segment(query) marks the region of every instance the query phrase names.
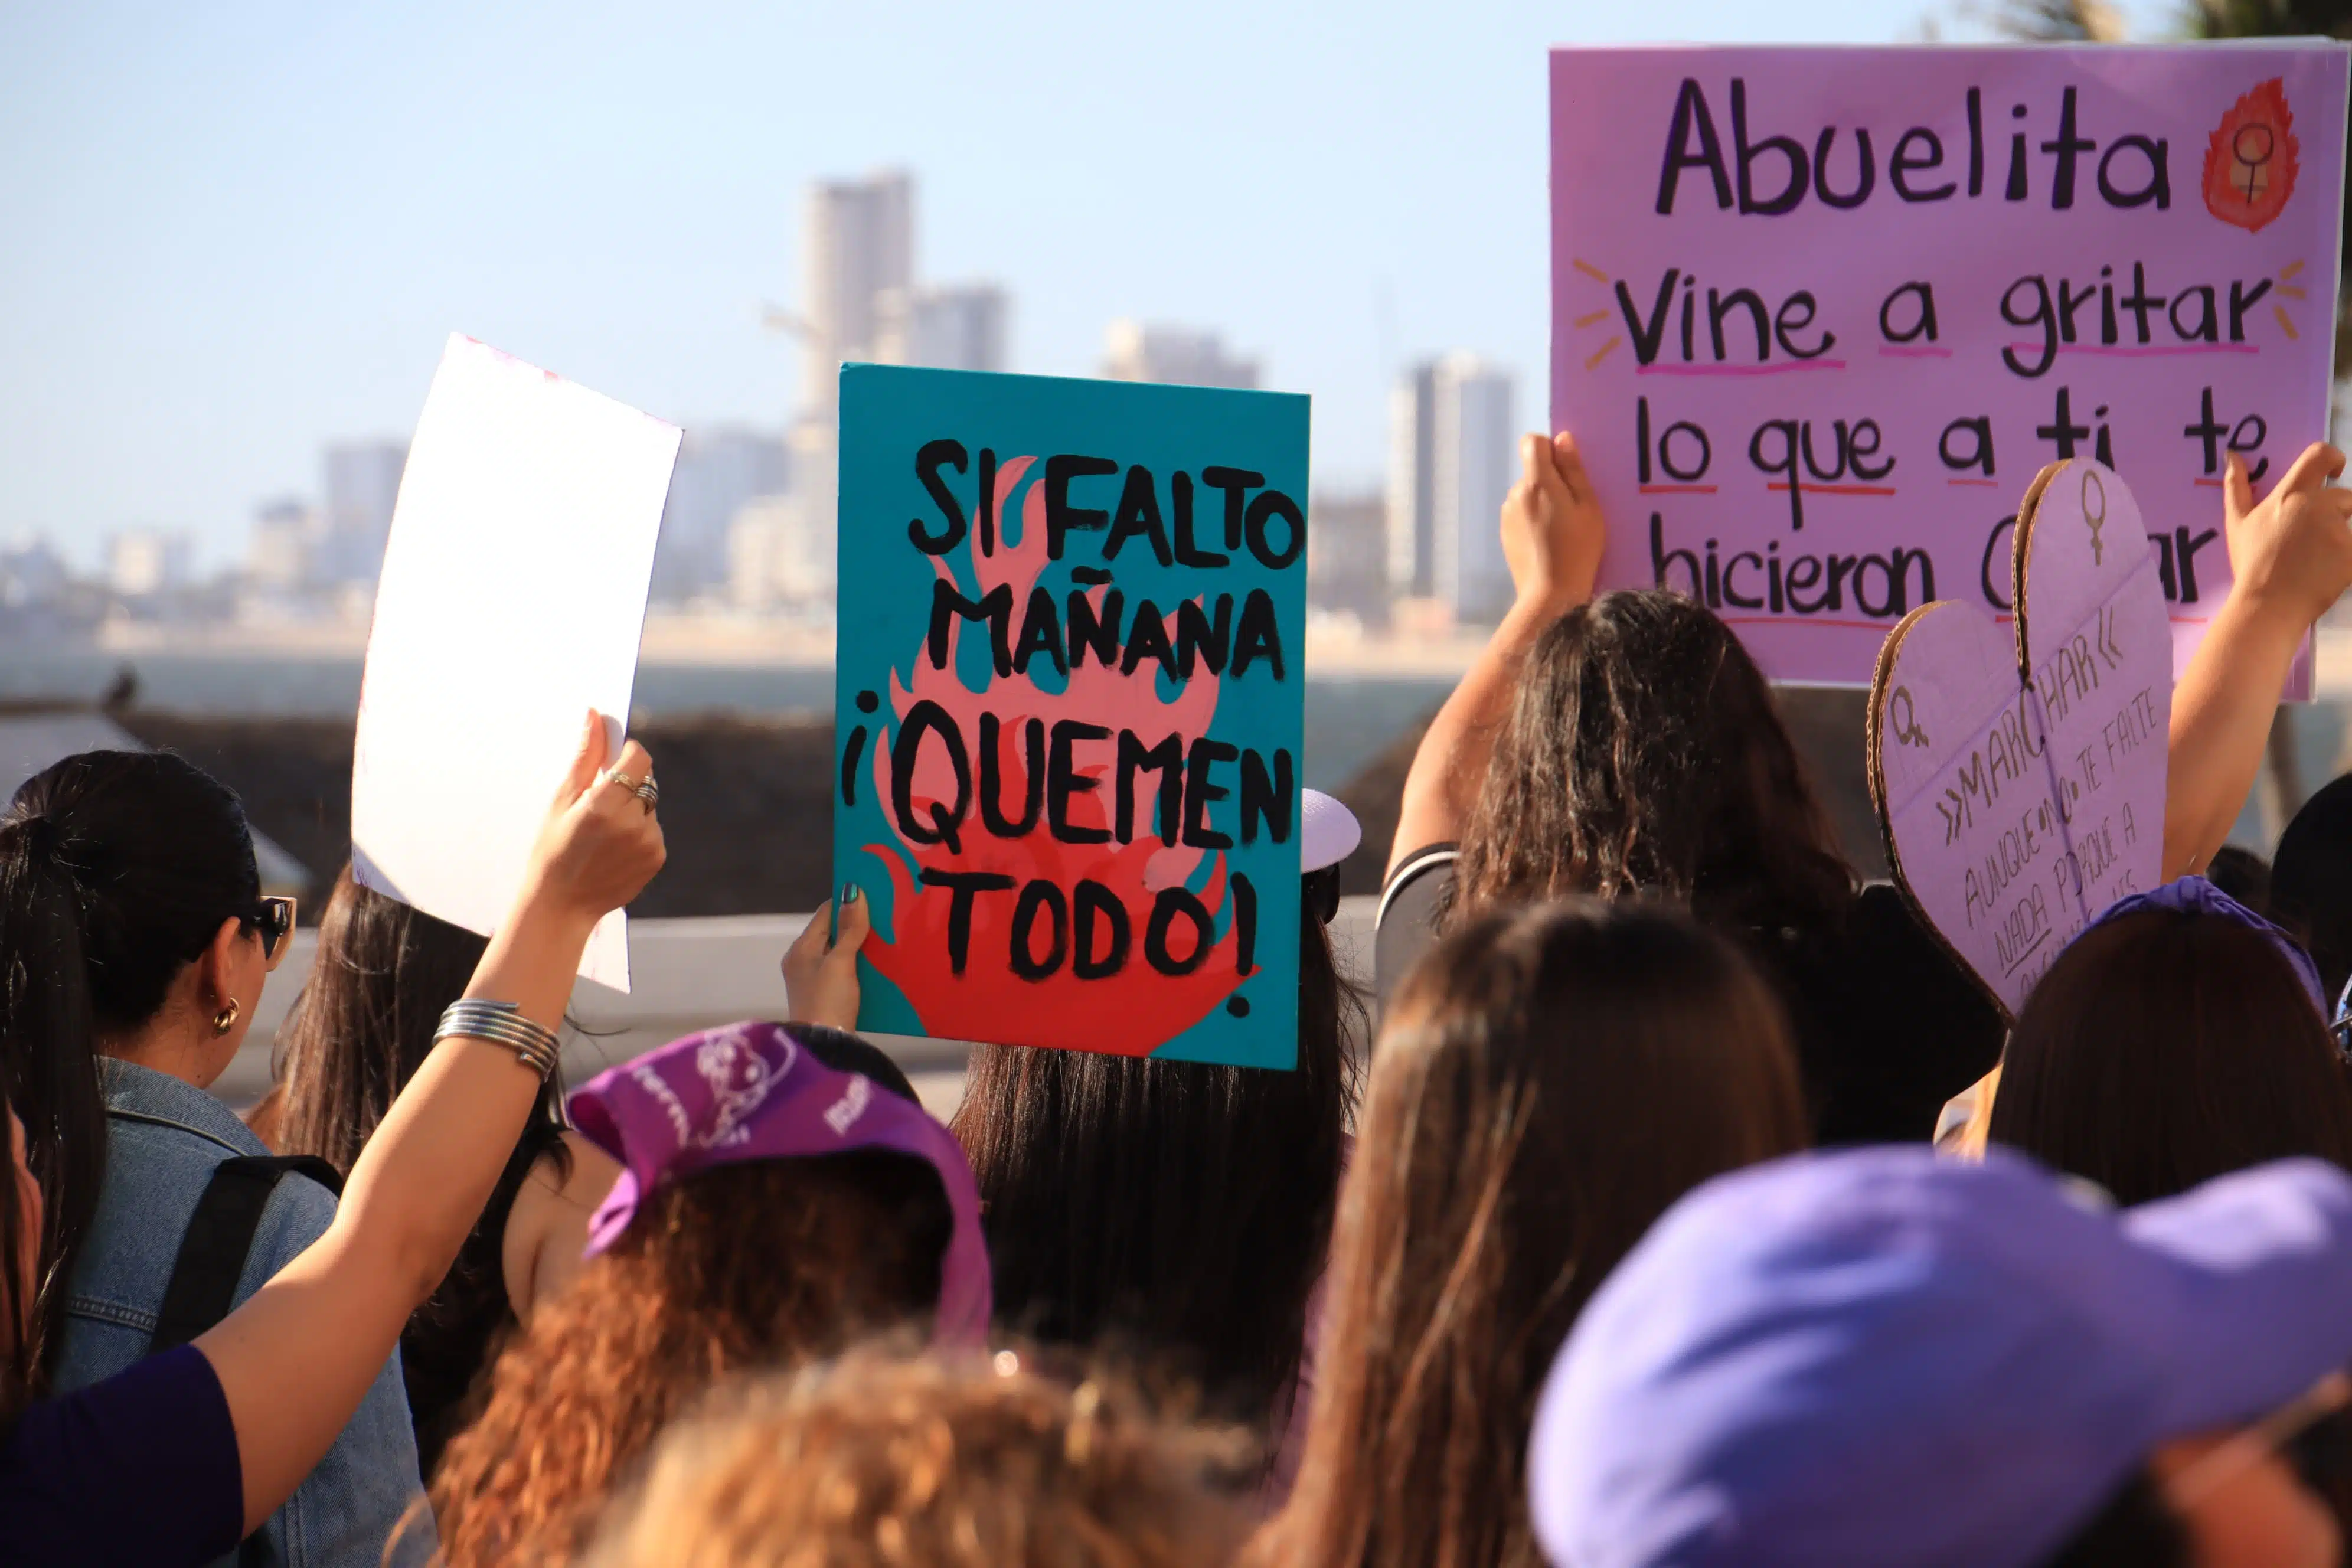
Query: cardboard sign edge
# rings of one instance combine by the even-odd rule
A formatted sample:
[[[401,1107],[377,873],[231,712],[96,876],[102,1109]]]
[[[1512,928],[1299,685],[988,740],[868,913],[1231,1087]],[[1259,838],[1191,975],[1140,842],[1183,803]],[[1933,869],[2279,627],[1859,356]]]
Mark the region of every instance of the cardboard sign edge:
[[[1894,831],[1883,763],[1884,704],[1902,645],[1915,626],[1938,609],[1965,613],[1966,605],[1958,600],[1936,600],[1908,612],[1884,641],[1874,668],[1865,723],[1865,781],[1879,827],[1891,882],[1916,921],[1968,980],[1991,1001],[2006,1028],[2014,1025],[2014,1015],[1998,991],[1950,942],[1913,889],[1905,870]]]
[[[2045,464],[2035,475],[2020,503],[2017,524],[2012,531],[2011,574],[2013,641],[2021,690],[2032,688],[2031,646],[2028,633],[2029,602],[2027,574],[2031,538],[2044,497],[2061,472],[2075,464],[2079,459],[2068,458]]]

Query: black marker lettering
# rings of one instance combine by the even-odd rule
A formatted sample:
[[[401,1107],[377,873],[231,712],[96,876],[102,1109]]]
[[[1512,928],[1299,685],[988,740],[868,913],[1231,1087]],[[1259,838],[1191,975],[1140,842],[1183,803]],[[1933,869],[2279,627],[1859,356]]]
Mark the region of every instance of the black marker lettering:
[[[919,518],[909,521],[908,537],[918,549],[931,555],[943,554],[962,542],[966,532],[966,517],[959,501],[941,479],[939,471],[942,466],[952,466],[960,474],[967,468],[968,458],[965,448],[956,440],[942,438],[927,442],[918,450],[915,473],[946,520],[947,526],[936,534],[929,532]]]

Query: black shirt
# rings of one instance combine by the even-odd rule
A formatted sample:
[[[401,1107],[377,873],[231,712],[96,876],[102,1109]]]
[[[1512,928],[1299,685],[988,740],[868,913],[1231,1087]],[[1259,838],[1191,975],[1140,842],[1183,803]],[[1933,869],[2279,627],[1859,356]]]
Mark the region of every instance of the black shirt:
[[[423,1479],[429,1484],[448,1440],[466,1428],[476,1413],[468,1397],[478,1374],[519,1321],[506,1291],[502,1255],[507,1224],[522,1184],[541,1159],[551,1159],[562,1147],[562,1125],[543,1111],[535,1113],[515,1147],[482,1214],[436,1293],[412,1316],[401,1337],[402,1365]]]
[[[1745,929],[1730,932],[1777,985],[1790,1016],[1816,1141],[1821,1144],[1925,1141],[1932,1137],[1942,1104],[1992,1069],[2001,1051],[2006,1028],[1996,1005],[1917,918],[1894,886],[1875,883],[1862,889],[1839,922],[1805,929]],[[1417,850],[1399,864],[1381,896],[1375,938],[1375,982],[1382,1007],[1404,974],[1434,942],[1454,879],[1455,846],[1442,843]]]

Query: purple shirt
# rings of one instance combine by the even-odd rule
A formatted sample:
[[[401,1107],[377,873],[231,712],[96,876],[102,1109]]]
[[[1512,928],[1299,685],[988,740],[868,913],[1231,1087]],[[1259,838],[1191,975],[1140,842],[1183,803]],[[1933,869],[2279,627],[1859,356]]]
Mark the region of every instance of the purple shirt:
[[[85,1564],[199,1565],[233,1551],[244,1531],[241,1462],[230,1411],[214,1370],[194,1345],[184,1345],[144,1360],[113,1377],[24,1409],[0,1446],[0,1564]]]

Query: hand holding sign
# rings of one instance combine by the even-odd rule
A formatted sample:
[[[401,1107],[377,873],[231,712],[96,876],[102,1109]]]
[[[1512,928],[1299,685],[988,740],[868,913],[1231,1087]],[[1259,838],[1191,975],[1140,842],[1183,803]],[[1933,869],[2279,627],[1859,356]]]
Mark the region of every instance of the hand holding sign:
[[[2307,447],[2270,495],[2256,504],[2244,467],[2233,464],[2224,488],[2228,554],[2237,580],[2179,680],[2174,697],[2167,804],[2165,875],[2172,877],[2200,869],[2223,842],[2256,776],[2276,703],[2310,623],[2352,584],[2352,536],[2346,529],[2352,496],[2326,487],[2326,478],[2342,469],[2344,458],[2328,447]]]
[[[1605,541],[1604,519],[1573,437],[1564,431],[1549,440],[1533,433],[1521,437],[1523,478],[1507,495],[1501,516],[1501,542],[1518,603],[1536,606],[1552,617],[1590,597]]]
[[[1974,605],[1943,600],[1911,613],[1888,637],[1878,660],[1867,737],[1870,786],[1897,881],[1937,931],[2012,1016],[2063,944],[2110,902],[2160,882],[2171,689],[2169,637],[2164,601],[2136,500],[2113,470],[2079,459],[2044,468],[2027,494],[2012,548],[2015,637]]]
[[[614,773],[649,779],[654,773],[652,759],[639,741],[627,740],[608,770],[605,761],[611,750],[604,717],[592,709],[586,714],[578,749],[551,804],[530,852],[520,899],[582,919],[583,944],[587,929],[641,892],[667,858],[663,832],[652,808],[629,791],[612,787]]]
[[[2278,615],[2298,636],[2334,604],[2352,579],[2352,490],[2328,488],[2326,480],[2341,475],[2347,463],[2344,455],[2330,446],[2315,444],[2306,447],[2272,493],[2257,504],[2243,461],[2232,458],[2225,486],[2228,547],[2233,573],[2252,606],[2277,605]]]
[[[848,1030],[856,1028],[861,992],[857,972],[857,954],[871,929],[869,906],[856,887],[846,887],[838,907],[830,900],[814,912],[780,963],[788,997],[787,1020]]]

